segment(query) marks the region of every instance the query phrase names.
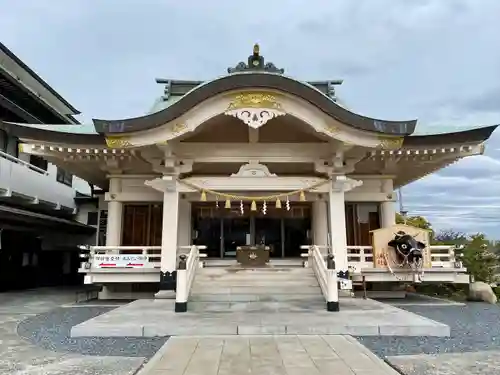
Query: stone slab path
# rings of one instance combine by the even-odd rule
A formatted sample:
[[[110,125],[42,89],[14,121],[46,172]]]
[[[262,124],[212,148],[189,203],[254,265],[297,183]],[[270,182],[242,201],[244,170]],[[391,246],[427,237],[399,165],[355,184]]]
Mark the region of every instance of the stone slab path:
[[[377,301],[354,298],[344,298],[340,300],[341,312],[331,312],[315,307],[304,307],[301,303],[292,301],[265,303],[256,311],[249,310],[246,303],[233,303],[231,311],[213,309],[207,304],[202,311],[191,311],[188,303],[188,313],[174,313],[174,300],[138,300],[74,326],[71,331],[71,337],[101,336],[106,337],[141,337],[203,335],[240,335],[289,334],[293,335],[310,334],[335,334],[359,336],[434,336],[445,337],[450,335],[450,328],[446,325],[407,311]]]
[[[271,375],[383,375],[399,375],[396,371],[350,336],[330,335],[279,335],[275,336],[216,336],[194,337],[172,337],[137,375],[237,375],[248,374]]]

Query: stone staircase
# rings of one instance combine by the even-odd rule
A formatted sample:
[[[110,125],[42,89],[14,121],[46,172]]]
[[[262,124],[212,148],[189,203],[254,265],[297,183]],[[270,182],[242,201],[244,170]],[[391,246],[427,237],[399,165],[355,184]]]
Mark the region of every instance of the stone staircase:
[[[325,309],[325,301],[314,273],[311,268],[283,267],[249,268],[233,267],[226,267],[222,268],[210,267],[208,268],[198,269],[194,280],[188,306],[189,311],[224,312],[290,312],[321,310]]]

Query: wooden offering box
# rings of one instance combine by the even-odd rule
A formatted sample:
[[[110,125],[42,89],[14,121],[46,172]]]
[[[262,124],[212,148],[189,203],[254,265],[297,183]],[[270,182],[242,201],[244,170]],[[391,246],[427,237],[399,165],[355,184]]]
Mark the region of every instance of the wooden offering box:
[[[237,247],[236,256],[237,262],[244,266],[265,266],[268,262],[270,257],[269,246],[259,245],[257,246],[243,246]]]

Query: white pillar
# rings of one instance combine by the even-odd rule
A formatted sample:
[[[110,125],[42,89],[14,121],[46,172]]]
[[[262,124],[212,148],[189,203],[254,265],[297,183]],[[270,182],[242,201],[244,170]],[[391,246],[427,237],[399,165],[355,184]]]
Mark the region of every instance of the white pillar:
[[[177,242],[178,246],[187,246],[191,245],[191,204],[189,201],[182,199],[179,200],[178,227],[177,235],[179,240]],[[181,251],[178,251],[178,255],[180,255]]]
[[[120,246],[121,244],[122,231],[123,211],[123,203],[119,201],[112,200],[107,202],[107,207],[108,215],[107,219],[106,240],[106,246]],[[109,185],[109,191],[110,195],[121,192],[121,180],[117,178],[111,178]]]
[[[338,271],[348,271],[347,258],[347,240],[345,214],[345,195],[343,189],[330,189],[329,194],[329,212],[330,218],[329,222],[330,230],[330,242],[335,259],[336,269]]]
[[[327,246],[329,242],[328,237],[328,216],[327,202],[322,200],[318,200],[313,202],[313,220],[312,227],[313,225],[314,244],[320,246]],[[326,248],[319,248],[322,254],[326,255]]]
[[[362,185],[362,181],[355,180],[344,176],[336,176],[329,191],[329,225],[332,250],[335,258],[336,269],[340,278],[345,280],[348,270],[347,236],[345,214],[345,192],[349,191]]]
[[[395,201],[389,201],[381,202],[380,207],[380,223],[382,228],[390,227],[396,224],[396,214]],[[394,195],[393,179],[386,179],[382,181],[382,192],[390,196]]]
[[[390,227],[396,224],[396,215],[395,202],[391,201],[384,201],[386,202],[381,202],[380,207],[381,227],[384,228]]]
[[[164,193],[163,211],[162,230],[161,255],[161,272],[170,272],[170,273],[176,269],[177,257],[177,243],[179,207],[179,195],[177,191],[168,191]]]
[[[174,189],[167,189],[164,192],[163,208],[162,229],[161,256],[160,266],[161,270],[160,279],[160,290],[156,295],[157,298],[175,298],[176,274],[177,254],[179,203],[179,193]]]

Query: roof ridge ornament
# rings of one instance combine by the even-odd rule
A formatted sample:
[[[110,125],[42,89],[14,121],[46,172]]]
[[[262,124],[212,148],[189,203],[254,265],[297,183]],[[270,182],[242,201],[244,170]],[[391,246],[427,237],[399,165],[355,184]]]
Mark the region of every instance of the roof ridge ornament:
[[[253,53],[248,58],[247,65],[243,62],[239,62],[234,68],[229,67],[226,71],[230,74],[238,72],[247,71],[263,71],[267,72],[283,74],[285,70],[281,68],[281,69],[277,68],[272,62],[265,63],[264,57],[260,53],[260,49],[259,44],[256,43],[253,48]]]

